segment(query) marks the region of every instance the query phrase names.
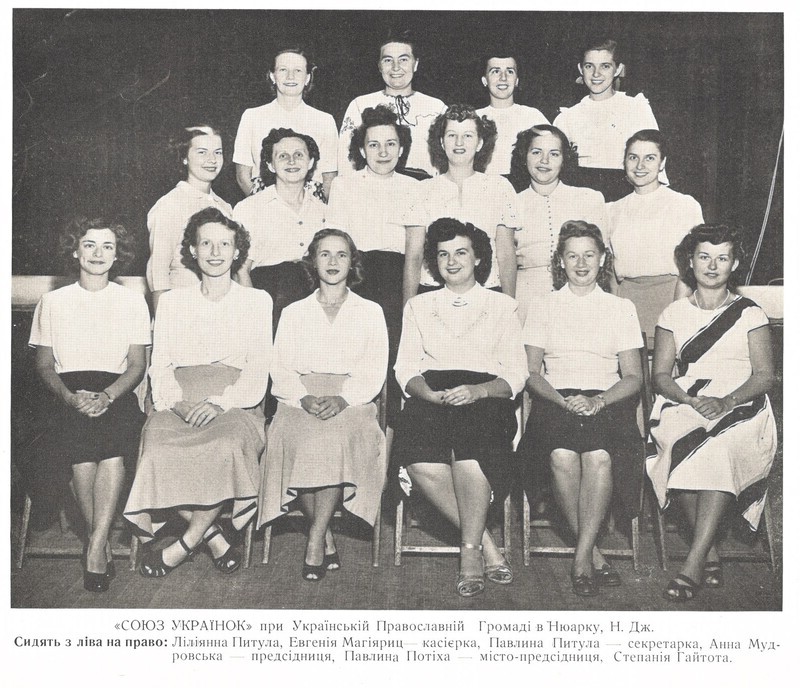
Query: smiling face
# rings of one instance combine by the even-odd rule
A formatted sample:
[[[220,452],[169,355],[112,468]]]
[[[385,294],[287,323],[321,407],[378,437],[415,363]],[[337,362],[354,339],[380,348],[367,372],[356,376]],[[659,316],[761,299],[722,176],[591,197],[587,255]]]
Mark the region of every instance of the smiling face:
[[[626,176],[637,192],[642,193],[654,190],[660,186],[658,179],[659,173],[663,170],[665,161],[662,157],[659,147],[652,141],[635,141],[628,147],[625,157],[624,164]]]
[[[476,122],[472,119],[466,119],[461,122],[448,119],[441,144],[450,165],[457,166],[472,166],[477,152],[481,149],[483,142],[479,136]]]
[[[117,237],[111,229],[104,228],[102,229],[90,229],[80,238],[77,249],[73,252],[73,256],[78,259],[81,272],[90,275],[98,276],[108,274],[116,259],[117,251]]]
[[[584,60],[577,66],[592,99],[601,100],[613,96],[615,91],[613,85],[614,78],[619,75],[622,65],[617,65],[611,52],[607,50],[589,50],[584,55]]]
[[[527,169],[532,181],[536,184],[545,185],[551,184],[559,179],[564,162],[564,157],[562,149],[562,143],[559,137],[549,132],[545,132],[541,135],[536,136],[532,139],[528,154],[526,158]]]
[[[733,271],[737,269],[739,262],[734,258],[732,242],[726,242],[716,245],[709,242],[700,242],[696,248],[690,260],[690,264],[697,282],[698,286],[711,289],[725,287]]]
[[[519,83],[516,60],[513,58],[503,58],[493,57],[488,60],[485,73],[481,80],[484,86],[488,88],[490,95],[492,99],[502,101],[511,99],[513,102],[513,94],[516,87]]]
[[[337,236],[327,236],[319,242],[313,262],[321,283],[334,286],[346,283],[350,270],[353,258],[348,243],[344,238]]]
[[[403,152],[397,132],[396,126],[388,125],[380,125],[367,128],[365,137],[364,147],[359,150],[366,160],[367,165],[372,172],[379,175],[388,175],[394,171]]]
[[[279,141],[273,146],[272,159],[268,166],[270,171],[274,173],[279,181],[287,184],[294,183],[304,183],[312,164],[312,160],[306,144],[302,139],[294,137],[287,137]]]
[[[437,267],[446,285],[452,289],[459,291],[466,291],[475,284],[475,267],[481,262],[476,257],[472,241],[467,237],[458,235],[452,240],[440,242],[437,247]]]
[[[277,93],[282,96],[291,97],[302,97],[304,88],[310,81],[311,76],[308,71],[307,59],[298,53],[287,52],[279,54],[275,59],[274,71],[270,72],[270,78],[276,88]]]
[[[566,240],[560,259],[562,268],[566,271],[567,279],[571,287],[581,290],[587,290],[593,287],[597,280],[599,271],[605,260],[605,256],[592,237],[572,237]]]
[[[392,95],[410,95],[412,88],[412,81],[418,66],[418,60],[414,57],[412,46],[406,43],[390,42],[381,47],[379,62],[379,70],[386,86],[386,91]]]
[[[199,183],[204,185],[213,182],[221,171],[223,164],[223,153],[221,137],[217,135],[199,135],[192,139],[185,161],[187,168],[187,181]]]
[[[195,245],[190,247],[191,254],[195,259],[203,275],[211,277],[218,277],[230,273],[234,261],[238,257],[239,252],[235,245],[235,232],[222,224],[216,223],[207,223],[198,227]]]

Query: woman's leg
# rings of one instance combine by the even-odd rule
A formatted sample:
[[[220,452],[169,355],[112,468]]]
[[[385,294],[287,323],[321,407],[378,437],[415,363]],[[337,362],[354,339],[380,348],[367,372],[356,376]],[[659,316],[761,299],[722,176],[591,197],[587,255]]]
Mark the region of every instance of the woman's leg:
[[[299,508],[307,520],[310,526],[314,519],[315,509],[315,493],[311,491],[304,491],[299,493],[297,499]],[[325,534],[325,555],[331,555],[337,552],[336,547],[330,525],[330,518],[329,524]]]
[[[698,499],[698,493],[691,491],[680,491],[677,500],[680,504],[682,510],[688,521],[693,533],[694,533],[696,526]],[[720,557],[716,547],[716,536],[714,543],[709,550],[706,560],[708,562],[719,562]]]
[[[689,552],[680,572],[699,584],[703,582],[703,568],[717,535],[718,528],[726,510],[733,499],[733,495],[726,492],[703,490],[696,493],[696,505],[694,511],[694,529],[693,540]],[[687,506],[691,505],[692,499],[687,499]]]
[[[309,520],[309,532],[304,563],[314,566],[319,566],[323,563],[326,546],[326,535],[329,531],[329,525],[336,507],[342,496],[342,488],[338,486],[332,486],[318,489],[308,493],[313,497],[312,513]]]
[[[599,531],[605,519],[610,504],[613,484],[610,455],[603,450],[581,453],[581,471],[580,494],[578,506],[578,519],[579,525],[576,549],[576,568],[585,569],[588,565],[597,570],[606,563],[596,546]]]
[[[202,540],[203,536],[212,525],[221,511],[222,506],[210,509],[189,511],[190,516],[188,526],[182,537],[187,546],[192,550],[196,549]],[[176,566],[185,560],[187,553],[180,543],[176,541],[161,551],[164,564],[170,567]],[[211,540],[209,544],[212,548],[212,553],[217,556],[215,549],[218,543],[213,542],[216,540],[220,541],[221,549],[220,555],[228,551],[223,538],[218,537]],[[187,513],[184,509],[183,516]]]

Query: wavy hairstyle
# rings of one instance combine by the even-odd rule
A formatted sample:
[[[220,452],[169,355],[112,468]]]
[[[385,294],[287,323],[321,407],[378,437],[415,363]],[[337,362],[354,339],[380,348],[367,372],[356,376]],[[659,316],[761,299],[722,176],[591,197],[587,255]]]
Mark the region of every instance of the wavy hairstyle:
[[[470,223],[464,223],[452,218],[440,218],[431,223],[427,231],[424,245],[423,256],[425,264],[433,277],[439,284],[444,284],[445,281],[438,268],[437,257],[439,243],[449,241],[458,236],[467,237],[471,242],[476,259],[481,260],[475,267],[475,278],[482,286],[491,274],[493,251],[488,235],[484,231]]]
[[[275,53],[272,59],[271,66],[269,70],[270,74],[274,74],[276,67],[277,58],[281,55],[289,53],[299,55],[305,59],[307,72],[310,76],[309,82],[304,86],[303,93],[303,98],[307,97],[313,88],[317,66],[311,57],[309,52],[302,47],[298,46],[288,46],[280,49]],[[277,95],[277,87],[270,77],[268,81],[273,94]]]
[[[90,229],[109,229],[116,236],[116,260],[108,274],[112,278],[121,273],[131,262],[135,256],[134,246],[135,242],[134,237],[130,235],[122,224],[115,220],[98,217],[89,218],[84,216],[76,216],[67,223],[61,230],[59,236],[59,243],[66,272],[71,275],[79,272],[79,264],[73,253],[79,248],[80,241]]]
[[[732,243],[732,260],[739,261],[737,268],[731,274],[728,281],[728,287],[735,289],[739,282],[740,271],[745,263],[746,254],[742,242],[740,229],[724,224],[709,224],[698,224],[684,237],[674,250],[674,257],[682,281],[693,289],[697,288],[697,281],[690,263],[699,244],[705,241],[714,245],[726,243]]]
[[[599,252],[606,257],[598,272],[596,283],[605,291],[610,291],[610,284],[613,277],[613,255],[611,251],[604,243],[601,231],[596,225],[580,220],[571,220],[564,223],[561,228],[556,251],[553,254],[551,262],[551,273],[555,289],[560,289],[568,282],[565,269],[561,265],[561,260],[568,240],[572,238],[588,237],[594,241]]]
[[[510,171],[511,181],[515,188],[520,189],[527,188],[530,184],[531,179],[527,166],[527,156],[534,140],[546,133],[554,134],[560,141],[563,162],[560,175],[561,179],[577,165],[577,157],[571,147],[567,136],[558,128],[551,125],[544,124],[532,127],[518,133],[512,152]]]
[[[356,170],[363,170],[367,164],[366,158],[362,155],[361,151],[365,146],[368,130],[373,127],[382,126],[394,126],[402,151],[395,169],[404,169],[409,154],[412,141],[410,127],[398,123],[396,114],[389,106],[381,104],[374,107],[365,108],[362,114],[362,123],[353,132],[350,144],[348,157],[353,163]]]
[[[637,142],[650,142],[656,145],[663,161],[667,156],[667,139],[661,131],[653,129],[645,129],[639,131],[634,134],[626,141],[625,148],[625,156],[627,156],[629,150],[632,145]]]
[[[203,275],[196,260],[191,253],[190,247],[196,247],[198,230],[202,226],[209,223],[220,224],[234,232],[234,244],[240,255],[234,260],[231,268],[233,273],[237,272],[247,259],[250,246],[250,236],[247,230],[239,223],[228,217],[217,208],[212,206],[199,211],[190,217],[184,232],[181,248],[182,264],[200,277]]]
[[[364,271],[362,255],[355,245],[351,236],[346,231],[330,228],[326,228],[316,232],[302,260],[302,265],[305,270],[309,284],[314,290],[319,286],[320,280],[314,263],[321,241],[328,237],[338,237],[344,239],[347,244],[351,254],[351,263],[347,278],[347,287],[356,287],[364,281]]]
[[[222,140],[222,134],[220,130],[208,124],[199,124],[183,128],[174,134],[170,139],[167,147],[174,161],[176,172],[179,172],[181,179],[186,179],[187,173],[186,158],[191,147],[193,139],[200,136],[212,135],[219,136]]]
[[[267,167],[272,161],[273,147],[280,141],[287,138],[298,138],[305,143],[312,163],[306,176],[306,182],[311,180],[320,158],[320,153],[318,145],[312,137],[306,134],[300,134],[289,128],[279,128],[271,130],[267,136],[263,139],[260,160],[260,176],[266,187],[274,184],[277,176]]]
[[[609,38],[603,37],[588,40],[585,44],[579,55],[579,62],[582,64],[585,58],[586,53],[590,51],[606,51],[610,52],[616,65],[618,65],[622,62],[621,50],[617,41]]]
[[[449,165],[442,143],[448,121],[462,122],[470,119],[475,122],[478,135],[483,144],[480,150],[476,153],[473,165],[475,171],[484,172],[490,160],[494,149],[497,136],[497,127],[495,123],[484,115],[480,117],[473,106],[464,104],[454,104],[449,106],[445,112],[437,116],[430,128],[428,138],[428,146],[431,162],[442,175],[447,172]]]

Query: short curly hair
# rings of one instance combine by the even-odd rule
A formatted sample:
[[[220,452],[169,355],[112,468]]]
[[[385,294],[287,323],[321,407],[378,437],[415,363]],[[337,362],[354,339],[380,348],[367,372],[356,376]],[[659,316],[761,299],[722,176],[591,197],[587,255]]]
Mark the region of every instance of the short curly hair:
[[[475,267],[475,278],[482,286],[491,274],[493,253],[491,243],[487,234],[481,229],[468,222],[464,223],[452,218],[441,218],[434,221],[427,230],[424,246],[423,256],[425,264],[435,281],[443,285],[445,281],[438,268],[437,256],[439,243],[453,240],[456,236],[462,236],[470,239],[476,259],[480,261]]]
[[[474,120],[478,135],[483,144],[480,150],[476,153],[473,165],[475,171],[484,172],[491,159],[497,136],[497,127],[495,123],[484,115],[478,115],[474,107],[464,104],[453,104],[448,107],[445,112],[437,116],[430,128],[428,138],[428,146],[430,158],[433,165],[442,175],[447,172],[449,165],[442,143],[448,121],[462,122],[468,120]]]
[[[208,124],[199,124],[186,127],[181,129],[172,136],[169,141],[168,148],[174,161],[176,171],[182,179],[186,179],[187,173],[186,159],[194,138],[201,136],[219,136],[222,140],[222,134],[220,130]]]
[[[357,248],[352,238],[347,232],[338,229],[326,228],[316,232],[302,260],[302,265],[305,270],[309,284],[314,290],[319,286],[320,280],[314,263],[320,243],[327,237],[338,237],[344,239],[347,244],[351,254],[351,263],[347,278],[347,287],[355,287],[361,284],[365,279],[362,255]]]
[[[534,139],[547,133],[554,134],[560,141],[563,162],[560,175],[562,177],[577,165],[577,158],[566,135],[558,128],[551,125],[541,124],[519,132],[512,152],[510,172],[511,181],[516,189],[525,188],[530,185],[530,176],[527,166],[527,157]]]
[[[728,281],[728,288],[735,288],[739,282],[740,271],[744,265],[746,256],[741,237],[741,232],[738,228],[723,224],[701,224],[694,227],[681,241],[674,250],[674,258],[682,281],[693,289],[697,288],[697,281],[690,263],[699,244],[705,242],[715,245],[726,243],[732,243],[732,259],[739,262],[737,268],[732,272]]]
[[[561,265],[562,256],[565,250],[567,241],[572,238],[588,237],[594,241],[599,252],[605,256],[605,261],[600,267],[597,277],[597,284],[605,291],[609,292],[611,281],[613,277],[613,255],[611,251],[605,244],[600,230],[596,225],[580,220],[570,220],[563,224],[560,231],[556,250],[553,254],[551,262],[551,271],[554,288],[558,290],[568,282],[565,269]]]
[[[203,275],[196,260],[191,253],[190,247],[196,247],[198,230],[204,225],[209,223],[220,224],[233,231],[235,236],[234,241],[235,247],[239,252],[239,256],[233,261],[232,268],[233,273],[237,272],[247,259],[250,246],[250,236],[244,226],[228,217],[217,208],[212,206],[199,211],[190,217],[184,232],[181,248],[182,264],[194,272],[199,278]]]
[[[404,169],[411,147],[412,139],[409,127],[398,123],[396,113],[388,106],[383,104],[373,107],[365,108],[362,114],[362,123],[353,132],[349,147],[349,153],[348,157],[353,163],[356,170],[363,170],[367,164],[366,158],[362,154],[360,150],[364,148],[368,130],[373,127],[384,126],[394,126],[402,151],[395,169]]]
[[[79,247],[80,241],[90,229],[109,229],[116,236],[116,259],[109,273],[109,277],[113,278],[121,273],[133,260],[135,256],[134,246],[135,241],[122,224],[115,220],[99,217],[90,218],[83,216],[75,216],[62,229],[59,236],[59,242],[65,267],[67,274],[77,274],[80,269],[74,254]]]
[[[289,128],[279,128],[271,130],[267,136],[263,139],[260,160],[260,176],[266,187],[275,183],[276,175],[267,167],[272,161],[273,147],[280,141],[287,138],[298,138],[305,143],[312,162],[306,177],[306,182],[310,181],[313,177],[317,164],[320,159],[320,153],[318,145],[312,137],[306,134],[300,134]]]

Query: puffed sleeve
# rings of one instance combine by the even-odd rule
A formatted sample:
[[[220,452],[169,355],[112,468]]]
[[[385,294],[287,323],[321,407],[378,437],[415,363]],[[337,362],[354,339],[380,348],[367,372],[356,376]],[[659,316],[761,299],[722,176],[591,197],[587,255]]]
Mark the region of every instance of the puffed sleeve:
[[[273,355],[273,363],[271,372],[272,382],[272,394],[284,404],[297,408],[301,407],[300,400],[309,393],[300,380],[300,373],[295,359],[299,349],[297,343],[303,336],[303,321],[300,304],[292,304],[282,311],[277,330]]]
[[[503,309],[502,316],[498,326],[499,340],[498,355],[499,369],[498,376],[506,381],[511,388],[513,397],[519,394],[523,389],[528,378],[527,358],[524,348],[522,336],[522,327],[519,321],[516,303],[512,301],[511,305]]]
[[[396,362],[394,367],[396,378],[403,393],[407,396],[406,387],[411,379],[423,373],[422,365],[426,357],[422,337],[414,311],[414,299],[410,299],[404,306],[402,332]]]
[[[382,308],[378,305],[366,300],[364,304],[363,312],[359,313],[359,328],[367,341],[363,350],[367,353],[354,367],[342,387],[341,396],[352,406],[367,404],[379,394],[386,378],[386,373],[388,362],[388,335]]]
[[[349,105],[344,116],[339,134],[338,145],[338,169],[343,174],[354,169],[348,157],[349,153],[349,148],[353,132],[361,123],[361,115],[356,98]]]
[[[496,201],[499,205],[500,218],[497,224],[513,229],[521,229],[521,223],[517,211],[517,195],[513,187],[509,181],[502,177],[496,177],[498,185],[498,192],[496,197]]]
[[[337,172],[338,167],[337,160],[338,136],[335,121],[330,114],[325,113],[325,121],[321,135],[321,140],[317,142],[320,152],[320,160],[318,164],[318,172],[323,173]]]
[[[190,337],[192,333],[183,333],[180,326],[181,318],[181,313],[175,297],[180,292],[172,291],[163,295],[159,302],[154,326],[153,349],[149,372],[151,383],[154,407],[156,411],[163,411],[170,410],[176,403],[182,399],[182,390],[174,375],[174,369],[175,347],[177,343]]]
[[[49,293],[45,293],[40,299],[35,309],[31,328],[31,332],[28,345],[32,347],[39,346],[53,347],[51,332],[51,314]]]
[[[638,131],[645,129],[658,129],[658,125],[648,100],[643,93],[640,93],[632,99],[636,106],[636,119]]]
[[[252,158],[251,144],[252,134],[252,125],[249,110],[245,110],[241,117],[234,144],[233,163],[251,166],[259,166]]]
[[[170,289],[170,265],[177,245],[182,239],[184,227],[178,226],[171,214],[164,212],[165,206],[162,197],[149,212],[147,218],[147,224],[149,232],[150,256],[147,266],[147,281],[151,291],[161,291]]]
[[[245,364],[237,381],[225,389],[222,395],[208,397],[208,401],[219,406],[226,411],[232,408],[252,408],[260,403],[266,392],[272,359],[272,312],[273,304],[270,295],[264,291],[252,289],[242,289],[240,293],[243,297],[242,329],[241,335],[248,344]]]

